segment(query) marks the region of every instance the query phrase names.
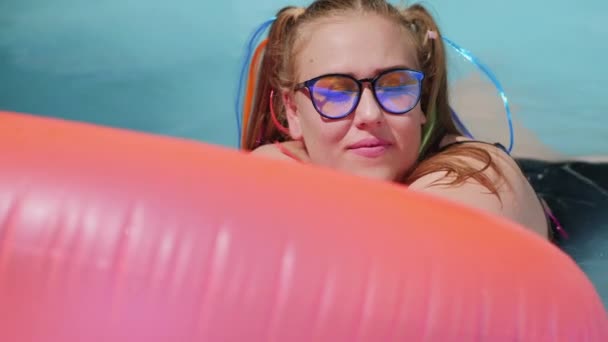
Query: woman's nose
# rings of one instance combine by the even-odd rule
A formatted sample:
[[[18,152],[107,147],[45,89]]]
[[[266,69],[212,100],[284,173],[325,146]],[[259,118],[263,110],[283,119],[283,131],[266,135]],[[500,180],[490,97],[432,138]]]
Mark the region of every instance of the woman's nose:
[[[383,113],[382,109],[376,100],[373,94],[371,89],[369,87],[365,87],[363,90],[360,101],[356,109],[355,114],[355,123],[358,125],[368,125],[377,124],[381,122],[383,118]]]

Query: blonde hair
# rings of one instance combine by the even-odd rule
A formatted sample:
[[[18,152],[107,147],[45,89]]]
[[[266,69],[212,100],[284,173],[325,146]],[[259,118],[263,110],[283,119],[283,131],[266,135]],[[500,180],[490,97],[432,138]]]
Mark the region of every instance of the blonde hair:
[[[427,122],[423,127],[423,135],[418,163],[402,182],[410,183],[421,177],[434,172],[443,171],[455,176],[449,184],[459,184],[470,178],[476,179],[493,193],[497,194],[496,185],[482,172],[490,166],[500,175],[487,151],[471,144],[455,146],[443,151],[439,151],[439,145],[443,137],[449,134],[460,135],[451,115],[448,99],[448,87],[445,49],[442,39],[429,39],[428,33],[432,32],[440,37],[441,33],[433,17],[423,6],[416,4],[400,9],[384,0],[317,0],[305,8],[289,6],[282,9],[277,13],[276,19],[270,29],[267,43],[259,70],[253,107],[244,140],[245,150],[251,150],[264,143],[290,140],[289,136],[279,130],[270,118],[271,104],[281,125],[288,126],[282,100],[277,95],[271,100],[269,95],[273,89],[293,89],[296,83],[296,57],[302,38],[301,32],[304,26],[312,24],[317,20],[351,12],[372,13],[386,18],[402,26],[412,37],[419,67],[425,74],[420,102],[421,108],[427,117]],[[469,157],[481,161],[485,166],[480,169],[475,169],[458,157]]]

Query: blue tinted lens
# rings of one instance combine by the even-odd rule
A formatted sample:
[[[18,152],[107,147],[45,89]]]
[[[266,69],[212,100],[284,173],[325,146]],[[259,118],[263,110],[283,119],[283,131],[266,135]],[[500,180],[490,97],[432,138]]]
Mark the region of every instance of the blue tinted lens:
[[[407,70],[397,70],[385,74],[376,81],[375,86],[375,90],[377,98],[381,106],[387,111],[391,113],[400,114],[407,112],[414,108],[417,104],[420,97],[422,74],[418,72]]]
[[[310,89],[313,103],[318,112],[327,117],[332,118],[337,118],[342,117],[350,113],[357,102],[359,93],[359,86],[356,81],[348,77],[347,76],[329,76],[318,79]]]

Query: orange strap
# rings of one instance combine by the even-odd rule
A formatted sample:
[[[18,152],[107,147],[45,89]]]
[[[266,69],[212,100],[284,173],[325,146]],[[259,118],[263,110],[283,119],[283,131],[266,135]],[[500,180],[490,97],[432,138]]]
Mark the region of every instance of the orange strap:
[[[261,56],[262,52],[268,43],[268,39],[264,39],[258,46],[255,51],[250,67],[248,76],[248,80],[244,104],[243,111],[243,128],[241,133],[242,139],[242,148],[245,148],[246,141],[245,138],[249,123],[254,94],[256,80],[256,76],[258,72],[259,66],[259,60]]]

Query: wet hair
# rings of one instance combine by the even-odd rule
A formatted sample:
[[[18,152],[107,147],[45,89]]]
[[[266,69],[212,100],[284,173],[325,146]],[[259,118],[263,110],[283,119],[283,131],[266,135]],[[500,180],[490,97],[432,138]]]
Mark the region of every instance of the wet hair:
[[[447,184],[454,185],[461,184],[469,178],[475,179],[496,195],[497,187],[484,172],[488,168],[494,169],[495,173],[500,174],[489,153],[484,149],[472,144],[463,144],[440,150],[440,141],[447,135],[461,135],[452,118],[448,97],[447,67],[445,49],[442,39],[430,39],[429,32],[441,36],[440,30],[431,14],[422,5],[416,4],[402,8],[395,6],[384,0],[316,0],[306,8],[290,6],[282,8],[277,14],[276,19],[270,29],[267,42],[257,78],[254,102],[244,139],[244,148],[250,151],[263,144],[290,140],[288,134],[278,128],[270,117],[271,104],[281,125],[287,126],[284,104],[280,96],[269,97],[271,90],[294,89],[297,78],[296,58],[306,36],[302,33],[308,25],[313,25],[320,20],[353,13],[375,14],[390,20],[399,25],[410,35],[419,69],[425,74],[420,102],[421,108],[428,119],[423,127],[422,140],[418,162],[401,181],[408,184],[426,175],[440,171],[446,172],[449,179]],[[469,157],[481,162],[485,166],[476,168],[465,161]]]

